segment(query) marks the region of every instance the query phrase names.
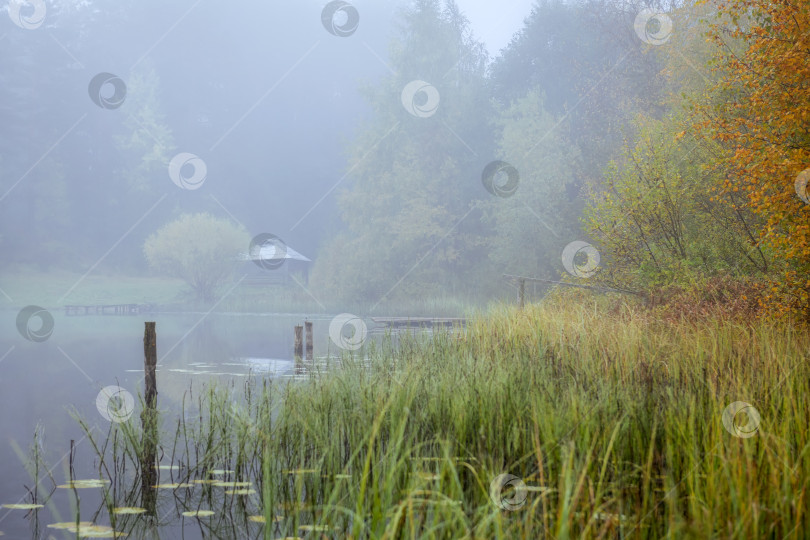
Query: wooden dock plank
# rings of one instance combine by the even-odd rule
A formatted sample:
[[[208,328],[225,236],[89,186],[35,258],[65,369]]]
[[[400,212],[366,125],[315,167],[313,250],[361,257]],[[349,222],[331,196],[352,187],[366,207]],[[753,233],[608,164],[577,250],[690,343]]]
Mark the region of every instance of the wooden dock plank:
[[[137,315],[143,313],[152,312],[155,308],[155,304],[99,304],[95,305],[64,305],[65,316],[92,315]]]
[[[436,317],[371,317],[371,320],[377,325],[397,327],[400,326],[413,326],[417,327],[422,326],[450,326],[458,324],[462,325],[466,324],[466,318]]]

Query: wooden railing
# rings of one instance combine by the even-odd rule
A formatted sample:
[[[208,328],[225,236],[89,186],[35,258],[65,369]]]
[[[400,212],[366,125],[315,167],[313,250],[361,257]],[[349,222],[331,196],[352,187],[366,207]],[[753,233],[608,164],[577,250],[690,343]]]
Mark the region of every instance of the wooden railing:
[[[525,282],[535,282],[559,285],[564,286],[594,290],[601,292],[611,292],[635,295],[645,298],[647,297],[641,292],[604,287],[585,285],[545,279],[522,276],[518,276],[507,274],[502,275],[509,280],[516,281],[518,285],[518,301],[520,309],[524,307],[525,287]]]

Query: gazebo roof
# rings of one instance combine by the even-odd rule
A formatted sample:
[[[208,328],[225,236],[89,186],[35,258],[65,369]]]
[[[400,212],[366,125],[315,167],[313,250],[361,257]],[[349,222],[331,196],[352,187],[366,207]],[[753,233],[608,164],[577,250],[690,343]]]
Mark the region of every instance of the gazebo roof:
[[[245,252],[239,256],[239,260],[246,261],[266,260],[289,259],[311,262],[311,260],[287,245],[283,250],[283,254],[276,254],[277,246],[269,242],[268,244],[261,246],[255,253]]]

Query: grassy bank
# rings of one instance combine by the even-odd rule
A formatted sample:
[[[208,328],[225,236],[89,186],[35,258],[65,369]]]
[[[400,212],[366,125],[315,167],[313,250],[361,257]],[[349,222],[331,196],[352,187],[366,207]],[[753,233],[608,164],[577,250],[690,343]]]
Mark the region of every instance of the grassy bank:
[[[70,272],[43,272],[34,270],[18,271],[0,274],[0,309],[20,309],[25,306],[35,304],[55,311],[67,305],[125,304],[154,304],[160,311],[202,311],[257,313],[263,312],[282,313],[337,313],[343,311],[366,313],[374,305],[373,315],[408,316],[460,316],[470,309],[469,303],[457,297],[440,297],[414,298],[407,301],[350,304],[343,302],[338,303],[311,292],[300,276],[294,281],[279,285],[252,284],[248,281],[240,284],[238,275],[233,281],[222,286],[213,302],[203,302],[195,299],[193,292],[182,280],[158,277],[117,275],[86,275]]]
[[[806,508],[809,483],[810,338],[806,332],[768,320],[746,322],[716,319],[662,323],[651,313],[627,306],[601,307],[586,298],[568,297],[518,310],[504,307],[470,323],[466,331],[400,342],[398,347],[368,345],[366,359],[347,357],[333,373],[281,388],[257,380],[243,388],[215,389],[190,393],[184,418],[165,418],[161,463],[181,465],[160,481],[203,482],[175,491],[168,503],[181,511],[207,507],[217,512],[217,527],[234,527],[234,515],[262,514],[264,526],[240,517],[246,530],[272,537],[320,530],[329,537],[541,538],[552,537],[801,537],[810,526]],[[137,425],[131,422],[113,426],[106,449],[97,442],[105,461],[99,473],[114,476],[115,505],[140,488],[124,470],[137,469]],[[213,470],[225,470],[225,482],[248,482],[257,492],[239,497],[207,482]],[[724,410],[738,400],[756,408],[739,413],[724,425]],[[136,520],[118,523],[124,529],[141,527]]]
[[[106,304],[143,303],[167,304],[175,301],[183,292],[185,285],[181,280],[153,277],[117,275],[88,275],[72,272],[45,272],[33,270],[18,270],[0,274],[0,287],[6,294],[0,293],[0,308],[18,308],[32,304],[39,305],[48,309],[58,309],[67,304],[84,305]]]

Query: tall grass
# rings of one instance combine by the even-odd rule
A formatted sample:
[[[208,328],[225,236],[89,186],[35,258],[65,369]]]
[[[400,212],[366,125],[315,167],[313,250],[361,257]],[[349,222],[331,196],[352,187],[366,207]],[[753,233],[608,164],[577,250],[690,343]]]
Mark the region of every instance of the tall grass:
[[[802,537],[810,528],[807,495],[810,472],[808,413],[810,406],[810,337],[805,331],[771,320],[744,321],[707,318],[696,321],[663,322],[651,312],[624,304],[609,310],[586,298],[564,297],[520,310],[502,305],[470,321],[465,329],[368,345],[362,356],[345,356],[331,372],[283,386],[254,379],[242,389],[210,388],[189,398],[192,405],[162,440],[164,458],[182,465],[182,480],[209,477],[210,469],[228,469],[227,479],[257,483],[254,502],[230,499],[208,488],[208,505],[229,505],[264,514],[266,538],[312,530],[331,537],[522,538],[710,536],[733,537]],[[752,437],[737,437],[724,427],[723,411],[736,400],[750,403],[762,418]],[[509,473],[519,479],[499,490],[498,477]],[[745,414],[738,414],[734,422],[745,425]]]

